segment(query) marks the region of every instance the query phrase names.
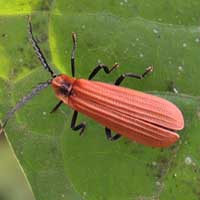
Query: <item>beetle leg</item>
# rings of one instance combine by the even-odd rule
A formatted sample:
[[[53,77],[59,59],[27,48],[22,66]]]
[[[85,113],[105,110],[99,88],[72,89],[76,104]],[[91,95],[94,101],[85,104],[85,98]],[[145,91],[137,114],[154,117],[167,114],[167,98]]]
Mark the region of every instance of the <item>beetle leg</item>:
[[[71,53],[71,69],[72,77],[76,76],[75,75],[75,52],[77,44],[77,38],[76,33],[72,32],[72,37],[73,45]]]
[[[56,107],[55,105],[54,108],[49,112],[52,113],[56,112],[58,108],[62,105],[63,101],[59,101],[57,105],[56,103]]]
[[[108,66],[107,66],[103,64],[98,64],[93,70],[90,74],[88,80],[89,80],[93,79],[100,70],[103,69],[106,74],[108,74],[115,70],[115,69],[119,67],[119,65],[120,64],[116,63],[112,66],[113,67],[109,69]]]
[[[119,134],[115,134],[113,137],[111,134],[111,129],[110,129],[106,127],[105,126],[105,131],[107,139],[111,141],[114,141],[120,138],[122,136]]]
[[[77,118],[78,116],[78,112],[75,110],[73,114],[73,116],[71,122],[71,126],[72,130],[76,131],[80,130],[80,134],[81,136],[83,132],[86,127],[86,123],[84,122],[79,123],[81,124],[76,125]]]
[[[35,51],[37,55],[37,56],[39,59],[44,68],[50,73],[53,78],[56,77],[55,73],[53,72],[51,68],[48,64],[38,44],[37,43],[36,39],[34,38],[32,30],[32,26],[30,17],[28,17],[28,29],[30,36],[30,40]]]
[[[150,66],[147,68],[146,69],[144,73],[140,75],[131,73],[125,73],[123,74],[119,77],[117,79],[114,84],[116,85],[120,85],[125,78],[128,77],[140,79],[143,79],[145,76],[153,71],[153,67],[151,66]]]
[[[123,80],[127,77],[130,77],[139,79],[143,79],[148,73],[152,72],[153,68],[153,66],[152,68],[151,66],[147,68],[143,74],[139,75],[131,73],[126,73],[122,74],[119,78],[118,77],[114,84],[118,86],[119,85],[121,84]],[[108,139],[112,141],[119,139],[122,136],[119,134],[115,134],[113,137],[111,134],[111,130],[109,128],[105,127],[105,131],[107,139]],[[94,74],[95,75],[100,69],[98,68],[97,70],[98,65],[91,74],[90,76]],[[105,72],[105,69],[104,70]]]

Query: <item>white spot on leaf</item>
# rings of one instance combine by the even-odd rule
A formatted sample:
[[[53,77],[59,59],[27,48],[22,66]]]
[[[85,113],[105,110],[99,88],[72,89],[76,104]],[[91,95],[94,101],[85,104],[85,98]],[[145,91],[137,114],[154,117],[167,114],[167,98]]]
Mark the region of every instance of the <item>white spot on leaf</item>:
[[[156,181],[156,185],[159,186],[161,186],[161,182],[160,181]]]
[[[178,70],[181,71],[183,71],[183,66],[179,65],[181,66],[178,66]]]
[[[87,28],[86,27],[84,24],[80,27],[83,29]]]
[[[199,37],[198,39],[197,37],[195,40],[196,43],[199,43],[200,41]]]
[[[156,34],[158,34],[159,31],[155,28],[154,27],[153,32]]]
[[[142,54],[141,52],[139,55],[140,58],[143,58],[144,56],[143,52]]]
[[[187,165],[191,165],[192,163],[192,158],[190,156],[186,156],[188,157],[185,157],[185,164]]]
[[[184,48],[188,46],[186,45],[188,44],[184,43],[182,45]]]

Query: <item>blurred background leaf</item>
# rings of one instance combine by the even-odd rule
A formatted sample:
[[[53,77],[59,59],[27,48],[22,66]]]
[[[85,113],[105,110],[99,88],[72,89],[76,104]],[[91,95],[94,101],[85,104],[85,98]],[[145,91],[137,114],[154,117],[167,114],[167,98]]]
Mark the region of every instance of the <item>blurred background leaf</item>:
[[[11,120],[6,130],[6,135],[31,186],[36,199],[86,199],[90,200],[135,199],[198,199],[200,191],[198,186],[200,178],[199,163],[199,131],[200,127],[199,92],[199,86],[200,41],[199,12],[200,2],[196,0],[184,1],[177,0],[172,2],[164,1],[111,0],[105,1],[96,0],[92,2],[87,0],[81,1],[37,1],[31,2],[15,0],[7,2],[1,0],[0,7],[0,78],[0,111],[1,120],[5,114],[15,103],[38,83],[46,80],[50,77],[42,68],[28,41],[26,14],[32,14],[32,20],[34,33],[49,62],[57,72],[70,73],[71,31],[77,32],[78,38],[77,60],[76,65],[77,77],[87,78],[88,74],[97,63],[101,62],[110,65],[118,61],[121,66],[118,70],[109,76],[101,73],[95,79],[111,83],[123,72],[129,72],[142,73],[148,65],[154,65],[154,73],[142,81],[129,79],[124,82],[124,86],[141,90],[159,95],[170,100],[180,107],[184,114],[186,127],[181,133],[181,140],[171,148],[165,149],[155,149],[136,144],[125,139],[112,143],[105,139],[103,127],[80,115],[80,120],[86,120],[88,125],[85,135],[81,138],[70,130],[71,110],[64,105],[55,115],[50,115],[49,111],[57,102],[50,88],[42,92],[15,115],[15,119]],[[178,94],[169,93],[170,85],[174,85]]]

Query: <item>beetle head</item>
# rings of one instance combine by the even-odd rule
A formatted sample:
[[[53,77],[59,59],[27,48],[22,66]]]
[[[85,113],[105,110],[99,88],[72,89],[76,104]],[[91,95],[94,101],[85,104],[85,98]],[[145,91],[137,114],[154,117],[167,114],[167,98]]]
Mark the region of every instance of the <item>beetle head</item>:
[[[72,89],[72,85],[75,79],[67,76],[63,74],[59,75],[52,80],[52,86],[56,95],[59,99],[63,101],[67,99],[65,98],[68,97],[71,93]]]

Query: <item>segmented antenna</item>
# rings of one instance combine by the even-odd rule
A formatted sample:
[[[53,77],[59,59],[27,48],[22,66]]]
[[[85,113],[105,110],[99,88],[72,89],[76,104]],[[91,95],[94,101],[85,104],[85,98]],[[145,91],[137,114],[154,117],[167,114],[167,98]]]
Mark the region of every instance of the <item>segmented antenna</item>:
[[[71,53],[71,65],[72,77],[76,76],[75,75],[75,52],[77,45],[77,37],[75,32],[72,32],[72,37],[73,45]]]
[[[35,96],[42,90],[46,88],[51,84],[51,80],[46,81],[48,82],[41,83],[36,86],[31,92],[32,93],[30,93],[22,98],[7,114],[3,122],[2,128],[1,126],[0,129],[0,135],[1,133],[5,127],[8,121],[14,114],[17,110],[18,110],[30,100]]]
[[[32,30],[31,18],[32,17],[28,16],[28,29],[30,36],[30,40],[35,51],[37,55],[37,56],[39,59],[44,68],[51,74],[51,78],[52,76],[53,78],[57,76],[56,75],[48,64],[38,44],[37,43],[36,39],[34,38]]]

